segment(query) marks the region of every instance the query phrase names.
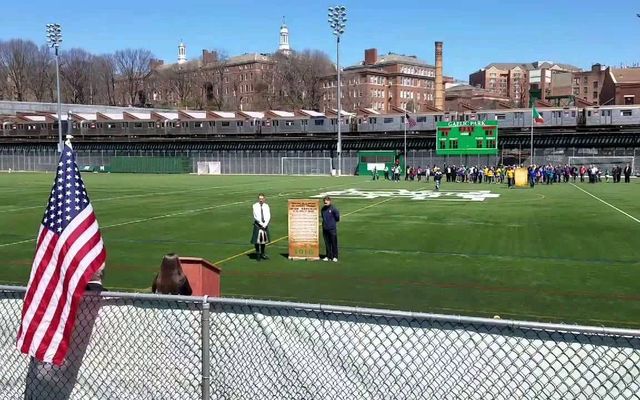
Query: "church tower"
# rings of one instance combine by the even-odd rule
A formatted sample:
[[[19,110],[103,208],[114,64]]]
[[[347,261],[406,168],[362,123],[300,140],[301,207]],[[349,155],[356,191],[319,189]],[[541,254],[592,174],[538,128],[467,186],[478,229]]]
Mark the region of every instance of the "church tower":
[[[281,24],[280,31],[280,37],[278,51],[284,53],[282,54],[289,55],[291,52],[289,42],[289,32],[287,27],[285,23],[285,19],[283,16],[282,26]]]
[[[178,64],[182,64],[186,63],[187,59],[186,54],[186,48],[185,44],[181,41],[178,47]]]

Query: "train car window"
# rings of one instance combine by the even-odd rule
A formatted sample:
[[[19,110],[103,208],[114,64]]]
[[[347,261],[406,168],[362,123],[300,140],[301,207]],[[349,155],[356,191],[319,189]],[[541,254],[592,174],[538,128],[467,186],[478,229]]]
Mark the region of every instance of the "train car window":
[[[369,123],[374,124],[378,123],[377,122],[377,118],[373,117],[369,118]]]
[[[129,123],[127,122],[123,122],[123,126],[124,128],[128,128],[129,127]]]
[[[393,123],[393,118],[384,118],[383,122],[386,124],[387,123]]]
[[[632,116],[632,110],[621,110],[621,116]]]
[[[208,124],[209,127],[215,127],[215,121],[209,121]]]
[[[524,113],[522,112],[516,112],[515,115],[516,118],[519,119],[523,119],[524,117]]]
[[[155,128],[155,122],[148,122],[148,128]]]
[[[318,126],[322,126],[324,124],[324,120],[322,119],[316,119],[314,122],[315,125]]]
[[[293,126],[294,124],[294,122],[290,120],[286,120],[285,122],[285,126]]]
[[[418,116],[416,120],[416,122],[421,123],[419,122],[425,123],[427,119],[426,116]]]
[[[575,111],[571,111],[571,117],[576,117],[576,112]]]
[[[587,116],[590,117],[591,117],[592,113],[592,111],[587,111]]]
[[[97,128],[102,129],[103,127],[103,123],[97,123],[96,126]]]
[[[143,126],[144,125],[140,122],[134,122],[134,128],[142,128]]]
[[[505,120],[506,118],[505,114],[496,114],[496,119],[499,120]]]
[[[202,128],[203,126],[203,122],[194,122],[193,125],[194,128]]]
[[[221,125],[222,127],[226,127],[230,126],[230,122],[228,121],[221,121]]]
[[[244,125],[244,121],[237,121],[236,124],[238,127],[242,127]]]

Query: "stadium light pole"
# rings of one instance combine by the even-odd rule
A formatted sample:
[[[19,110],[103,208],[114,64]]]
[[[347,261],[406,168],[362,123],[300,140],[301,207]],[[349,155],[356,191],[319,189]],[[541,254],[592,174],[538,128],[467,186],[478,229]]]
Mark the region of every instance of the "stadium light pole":
[[[61,110],[60,78],[59,67],[59,48],[62,42],[61,24],[53,23],[46,25],[47,39],[48,46],[55,50],[56,77],[57,87],[57,97],[58,119],[58,132],[59,136],[58,147],[59,152],[62,152],[63,148]]]
[[[338,161],[337,175],[341,176],[341,154],[342,150],[341,133],[342,110],[341,109],[341,82],[339,56],[339,47],[341,35],[343,34],[346,26],[346,7],[342,6],[328,7],[328,21],[333,33],[336,37],[336,57],[337,79],[337,99],[338,127],[337,131],[338,135],[337,151]]]

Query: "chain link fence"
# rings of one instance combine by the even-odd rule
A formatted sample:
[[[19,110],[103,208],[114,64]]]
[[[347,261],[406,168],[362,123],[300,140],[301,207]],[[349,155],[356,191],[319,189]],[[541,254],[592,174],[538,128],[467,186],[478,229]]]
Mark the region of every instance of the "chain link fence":
[[[244,151],[134,150],[87,150],[79,149],[77,153],[78,165],[97,167],[104,166],[108,168],[113,158],[132,157],[166,158],[189,157],[192,162],[192,172],[197,172],[197,162],[202,161],[220,161],[221,174],[260,174],[268,175],[291,174],[328,174],[327,167],[330,163],[333,169],[337,168],[337,159],[333,151]],[[534,164],[546,164],[563,165],[578,160],[587,160],[591,163],[606,165],[613,159],[621,159],[635,167],[634,174],[640,173],[640,152],[632,148],[587,149],[569,148],[534,149]],[[479,166],[505,164],[527,165],[532,163],[528,148],[502,150],[495,156],[462,155],[458,156],[437,156],[435,150],[408,150],[407,165],[422,167],[447,164],[452,165]],[[54,171],[58,161],[58,152],[53,148],[0,148],[0,171]],[[342,155],[342,174],[350,175],[356,173],[358,164],[358,151],[345,151]]]
[[[15,337],[19,324],[24,288],[2,286],[0,291],[0,386],[4,399],[397,399],[640,399],[640,331],[531,323],[378,310],[249,300],[112,293],[85,296],[75,330],[70,353],[62,368],[31,361],[15,349]]]

